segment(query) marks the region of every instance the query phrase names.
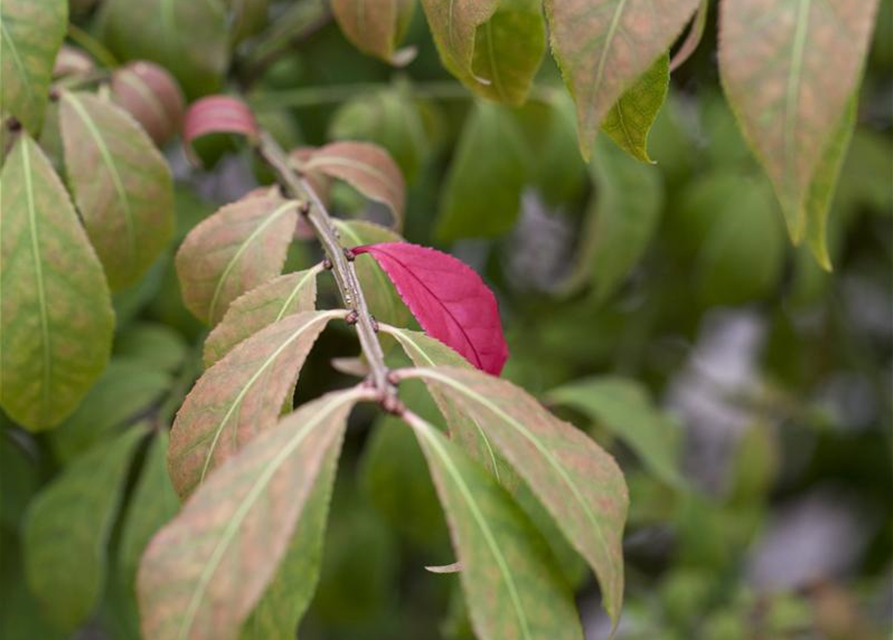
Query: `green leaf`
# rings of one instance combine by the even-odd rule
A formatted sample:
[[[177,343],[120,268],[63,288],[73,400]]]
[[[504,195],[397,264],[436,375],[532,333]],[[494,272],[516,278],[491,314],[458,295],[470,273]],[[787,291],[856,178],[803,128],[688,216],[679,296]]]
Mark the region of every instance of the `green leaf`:
[[[591,419],[610,433],[630,446],[652,473],[671,486],[681,488],[685,485],[679,471],[680,453],[679,435],[675,422],[655,408],[645,388],[634,380],[613,376],[600,376],[575,381],[548,392],[547,399],[551,402],[572,407],[584,413]]]
[[[273,427],[277,422],[281,408],[293,389],[301,369],[318,336],[332,318],[346,315],[343,310],[295,313],[267,327],[239,345],[204,373],[187,396],[172,427],[170,449],[168,458],[173,481],[178,493],[185,498],[204,480],[209,472],[230,457],[259,433]]]
[[[101,267],[63,187],[43,153],[28,135],[23,134],[7,158],[0,179],[2,217],[0,223],[0,405],[18,423],[32,430],[46,429],[57,424],[74,410],[107,363],[111,346],[114,321],[109,293]]]
[[[652,162],[647,150],[648,135],[667,96],[670,76],[669,67],[669,57],[666,53],[658,59],[631,87],[627,89],[606,115],[601,125],[601,130],[607,134],[623,149],[635,158],[648,163]]]
[[[589,180],[587,167],[578,152],[574,107],[571,97],[564,90],[554,90],[546,101],[530,101],[512,113],[519,123],[527,144],[526,154],[537,159],[529,165],[530,182],[550,205],[558,209],[578,200],[588,187]]]
[[[272,279],[281,273],[297,222],[297,202],[284,200],[272,195],[250,195],[222,208],[199,224],[187,236],[176,255],[176,266],[186,307],[199,319],[212,325],[219,323],[230,303],[244,293]]]
[[[540,0],[500,0],[494,14],[476,29],[471,74],[453,72],[474,93],[500,103],[515,106],[523,104],[527,99],[535,75],[541,63],[546,47],[545,23]]]
[[[169,243],[174,231],[172,178],[166,162],[142,128],[122,109],[91,94],[65,92],[61,101],[60,118],[68,182],[90,238],[102,262],[112,289],[118,290],[139,280]]]
[[[332,10],[338,24],[346,38],[362,52],[379,58],[389,63],[400,64],[403,52],[397,52],[396,48],[402,39],[411,21],[415,6],[415,0],[393,0],[384,3],[367,0],[332,0]]]
[[[767,180],[744,177],[737,170],[719,170],[704,175],[689,185],[679,198],[677,221],[684,226],[680,233],[695,238],[703,238],[696,243],[695,289],[704,305],[739,304],[766,296],[777,286],[783,271],[785,251],[783,233]]]
[[[364,493],[389,526],[403,535],[416,547],[428,553],[448,549],[447,529],[425,461],[411,432],[401,420],[394,416],[383,416],[376,421],[364,449],[359,466],[359,479]],[[416,381],[400,385],[400,398],[417,413],[436,420],[438,409],[421,383]]]
[[[166,459],[169,437],[166,429],[159,429],[154,433],[132,495],[129,499],[118,550],[118,565],[126,587],[135,594],[135,581],[141,557],[151,539],[157,531],[176,515],[180,507],[180,501],[174,489],[168,473]]]
[[[475,420],[499,454],[504,456],[552,516],[565,536],[594,570],[602,589],[604,607],[616,625],[622,602],[623,586],[622,533],[628,505],[627,490],[620,470],[612,458],[587,436],[573,426],[554,417],[534,398],[512,384],[476,371],[444,367],[431,369],[410,369],[403,372],[403,378],[420,378],[437,387]]]
[[[329,126],[329,137],[338,140],[356,140],[372,142],[384,148],[396,162],[408,182],[413,182],[431,151],[432,141],[419,105],[413,101],[409,90],[388,88],[361,95],[345,103],[334,113]]]
[[[527,176],[526,153],[517,124],[507,111],[495,105],[478,102],[465,124],[442,191],[437,226],[437,236],[446,241],[467,237],[491,237],[503,234],[513,227],[518,215],[521,192]]]
[[[284,557],[280,563],[276,574],[243,627],[239,640],[294,640],[299,623],[313,599],[319,582],[328,514],[340,450],[333,446],[328,452],[312,492],[308,498]]]
[[[455,74],[462,76],[473,76],[472,64],[474,59],[476,33],[479,26],[487,22],[497,9],[500,0],[421,0],[430,29],[444,66]]]
[[[597,140],[592,166],[596,185],[596,192],[584,227],[582,245],[576,268],[565,285],[567,291],[572,291],[587,283],[591,284],[595,297],[602,302],[614,293],[645,252],[657,228],[663,204],[663,187],[660,173],[657,168],[638,162],[612,144]]]
[[[372,314],[378,321],[398,326],[404,326],[412,322],[412,316],[389,279],[374,260],[364,260],[354,263],[359,281]],[[335,227],[341,235],[342,244],[347,247],[388,242],[404,242],[403,238],[390,229],[374,223],[362,221],[345,221],[334,219]]]
[[[105,578],[106,544],[119,504],[127,474],[136,446],[146,433],[143,429],[135,428],[127,431],[114,440],[97,446],[78,459],[39,494],[29,509],[23,530],[25,567],[28,586],[41,602],[46,613],[60,627],[70,632],[87,619],[99,602]]]
[[[114,348],[115,356],[134,361],[140,361],[146,369],[166,373],[173,373],[178,370],[187,356],[188,346],[181,334],[166,325],[158,323],[142,322],[133,325],[117,335]]]
[[[172,0],[144,0],[135,4],[129,0],[105,0],[100,15],[101,35],[106,45],[121,60],[146,60],[155,62],[164,67],[175,76],[188,96],[192,99],[218,90],[229,63],[229,32],[225,8],[221,0],[198,0],[183,2]]]
[[[583,639],[582,631],[570,588],[560,574],[544,541],[510,497],[495,481],[430,424],[418,418],[409,418],[424,452],[450,527],[454,547],[461,565],[460,578],[474,629],[480,640],[503,640],[507,638],[526,640]]]
[[[233,47],[252,36],[261,32],[268,23],[269,0],[223,0],[230,12],[230,26],[231,40]]]
[[[253,289],[233,301],[219,325],[209,335],[204,346],[204,362],[206,367],[210,367],[246,339],[268,326],[277,322],[286,316],[315,309],[317,290],[316,278],[323,267],[317,266],[307,270],[283,275]]]
[[[31,134],[39,134],[48,100],[48,95],[54,63],[65,36],[68,19],[68,2],[64,0],[4,0],[0,9],[0,61],[3,81],[0,93],[0,113],[15,116]]]
[[[845,111],[826,146],[811,182],[805,205],[806,217],[806,239],[810,249],[818,262],[827,272],[832,269],[827,244],[827,227],[832,200],[857,119],[857,97],[855,93],[850,100]]]
[[[657,2],[642,0],[546,0],[545,7],[549,21],[552,50],[576,104],[580,150],[588,161],[592,143],[609,112],[621,97],[669,48],[697,8],[699,0],[664,0]]]
[[[3,428],[0,432],[0,527],[5,527],[12,531],[17,530],[30,500],[39,487],[40,478],[38,472],[37,462],[14,435],[13,430]]]
[[[230,640],[237,637],[241,627],[273,579],[318,483],[326,461],[338,454],[350,410],[357,401],[369,398],[368,390],[354,389],[327,395],[303,407],[254,440],[195,493],[177,517],[153,539],[143,558],[138,578],[138,589],[144,637],[156,640]]]
[[[822,2],[803,0],[758,0],[753,2],[724,2],[720,8],[719,69],[726,95],[750,144],[772,182],[784,213],[790,235],[796,245],[808,234],[820,260],[827,261],[821,242],[823,214],[807,212],[827,197],[816,192],[831,192],[837,161],[825,155],[826,148],[833,157],[844,147],[847,103],[856,92],[874,24],[877,0],[829,0]],[[820,185],[812,187],[821,165]],[[764,46],[754,47],[756,40]]]
[[[171,377],[163,372],[147,369],[142,362],[116,358],[112,360],[104,372],[87,394],[74,413],[49,435],[49,444],[56,458],[64,464],[69,462],[90,448],[98,441],[106,438],[117,429],[135,421],[156,401],[160,398],[172,383]]]

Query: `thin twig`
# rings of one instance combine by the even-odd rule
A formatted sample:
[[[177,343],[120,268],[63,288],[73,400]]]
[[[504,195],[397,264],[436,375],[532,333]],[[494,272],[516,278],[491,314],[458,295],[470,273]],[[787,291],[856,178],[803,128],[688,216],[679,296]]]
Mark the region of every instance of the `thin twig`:
[[[341,296],[347,309],[355,312],[356,327],[361,347],[370,367],[370,378],[373,385],[381,394],[381,403],[393,405],[396,398],[396,388],[389,380],[383,352],[376,333],[376,327],[370,312],[352,262],[345,253],[345,249],[338,240],[338,235],[331,218],[315,190],[292,166],[286,154],[269,134],[262,132],[256,144],[257,152],[276,174],[279,182],[289,196],[309,203],[303,212],[312,226],[332,265],[332,270]]]
[[[89,33],[72,23],[69,22],[67,36],[75,43],[86,51],[101,65],[108,68],[114,68],[119,65],[118,61],[107,47]]]

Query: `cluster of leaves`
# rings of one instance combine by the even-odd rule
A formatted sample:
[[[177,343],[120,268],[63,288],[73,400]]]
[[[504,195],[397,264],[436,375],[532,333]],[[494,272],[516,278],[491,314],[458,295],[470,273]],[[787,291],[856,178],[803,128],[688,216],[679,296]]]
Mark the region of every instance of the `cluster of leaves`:
[[[820,264],[830,269],[825,222],[858,112],[856,97],[876,2],[720,2],[719,69],[732,115],[719,96],[704,101],[703,127],[722,160],[683,186],[693,160],[668,79],[699,39],[710,2],[511,0],[421,2],[443,67],[478,97],[465,119],[440,194],[435,238],[499,237],[516,228],[529,189],[550,206],[576,207],[593,191],[574,266],[539,287],[566,301],[586,290],[585,302],[515,327],[509,377],[539,390],[560,415],[590,418],[588,433],[556,417],[524,390],[498,378],[508,355],[494,296],[471,269],[448,255],[404,242],[429,237],[427,219],[410,216],[423,185],[425,209],[438,207],[428,181],[438,141],[454,133],[445,109],[406,79],[357,92],[326,122],[331,143],[311,147],[288,113],[302,97],[275,91],[283,65],[269,67],[258,90],[245,93],[260,125],[290,150],[287,166],[306,188],[263,187],[205,217],[205,208],[175,223],[172,173],[157,149],[180,131],[185,99],[194,101],[183,129],[192,157],[211,161],[236,147],[222,132],[246,133],[253,149],[264,135],[241,103],[213,94],[235,77],[247,88],[266,67],[270,49],[314,30],[326,3],[297,2],[271,23],[267,0],[177,2],[105,0],[89,16],[97,41],[73,25],[68,34],[90,54],[63,44],[69,17],[63,0],[3,0],[3,151],[0,286],[0,405],[16,425],[37,433],[64,469],[30,501],[22,532],[22,567],[3,564],[4,575],[23,576],[51,627],[26,593],[12,593],[33,628],[0,629],[0,635],[58,638],[89,620],[101,603],[103,626],[120,635],[136,634],[136,583],[144,638],[291,638],[317,590],[322,612],[332,587],[322,563],[324,539],[345,530],[337,510],[326,527],[349,416],[359,402],[384,402],[380,390],[363,385],[326,394],[293,410],[293,398],[321,390],[304,372],[325,329],[356,320],[358,300],[346,295],[332,308],[321,307],[316,290],[332,293],[305,242],[320,232],[305,208],[364,209],[357,193],[380,206],[391,224],[330,219],[332,233],[355,260],[335,278],[353,278],[372,312],[402,403],[378,422],[363,458],[362,479],[380,513],[431,555],[443,554],[428,523],[443,517],[429,506],[440,499],[455,554],[432,570],[457,574],[465,602],[456,601],[451,634],[492,638],[581,638],[582,632],[573,596],[590,567],[599,582],[604,607],[616,625],[625,589],[621,545],[627,507],[626,483],[606,448],[619,439],[647,470],[632,477],[634,523],[662,516],[711,524],[712,511],[681,477],[676,424],[653,406],[646,389],[626,378],[598,376],[558,385],[602,357],[629,314],[611,311],[597,327],[576,319],[616,298],[656,237],[668,199],[691,213],[684,240],[703,303],[738,303],[772,293],[782,278],[785,245],[772,196],[773,187],[793,241],[805,238]],[[412,1],[333,0],[330,8],[345,37],[361,51],[398,68],[414,60]],[[39,474],[16,460],[34,441],[18,435],[0,450],[30,496]],[[164,327],[130,322],[150,306],[149,315],[199,338],[204,372],[182,401],[199,367],[180,336]],[[753,500],[734,491],[723,510],[756,512],[773,472],[768,470]],[[366,377],[374,366],[365,350],[360,358],[339,359],[337,368]],[[547,24],[565,92],[543,64]],[[3,494],[3,522],[18,528],[24,507]],[[365,542],[362,533],[326,545],[326,559]],[[644,315],[627,339],[644,340],[659,314]],[[773,455],[763,427],[753,428],[756,454]],[[691,34],[671,61],[669,49],[693,15]],[[756,516],[735,529],[739,548],[752,533]],[[698,594],[710,584],[696,560]],[[93,11],[93,2],[71,2],[72,12]],[[812,265],[798,258],[806,288]],[[256,167],[262,182],[270,181],[269,167]],[[753,167],[748,144],[769,180]],[[693,548],[701,528],[683,538]]]

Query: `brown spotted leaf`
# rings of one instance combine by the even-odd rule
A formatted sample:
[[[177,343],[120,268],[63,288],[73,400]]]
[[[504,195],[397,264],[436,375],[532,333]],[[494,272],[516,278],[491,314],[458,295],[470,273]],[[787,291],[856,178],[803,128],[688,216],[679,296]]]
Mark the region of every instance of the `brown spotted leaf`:
[[[370,392],[355,389],[328,394],[285,417],[273,428],[261,435],[216,473],[190,499],[178,516],[155,536],[144,555],[138,576],[138,590],[143,636],[149,640],[233,640],[274,579],[294,534],[302,530],[307,507],[320,481],[330,481],[334,474],[324,467],[335,464],[350,409]]]
[[[5,160],[0,181],[0,353],[0,406],[18,423],[32,430],[46,429],[57,424],[74,411],[108,363],[115,321],[109,291],[99,262],[78,219],[68,195],[44,154],[30,136],[23,133]]]
[[[369,0],[332,0],[332,8],[336,21],[347,39],[362,52],[379,58],[389,63],[402,62],[401,52],[395,52],[409,25],[415,8],[416,0],[388,0],[384,2]]]
[[[231,304],[224,317],[207,338],[204,347],[204,362],[206,367],[210,367],[241,342],[257,332],[289,315],[315,309],[317,289],[316,278],[323,267],[318,266],[308,270],[286,274],[276,278],[242,295]]]
[[[508,493],[454,444],[435,428],[410,413],[406,418],[414,430],[423,450],[450,527],[452,542],[461,567],[459,574],[474,631],[480,640],[582,640],[583,636],[571,589],[562,576],[546,543]]]
[[[809,193],[819,165],[846,111],[848,101],[855,91],[872,32],[877,0],[754,0],[747,2],[739,0],[721,3],[719,63],[724,88],[744,132],[773,183],[784,212],[790,235],[798,243],[807,231]]]
[[[622,474],[612,457],[581,431],[551,415],[537,400],[509,382],[468,369],[440,367],[432,369],[412,369],[403,371],[403,378],[420,378],[437,388],[476,421],[498,454],[505,458],[543,504],[573,547],[585,558],[594,571],[602,589],[604,607],[616,624],[622,603],[623,583],[622,535],[628,505],[627,490]]]
[[[144,274],[171,240],[174,227],[173,183],[168,165],[141,127],[122,109],[93,95],[84,93],[65,93],[61,99],[60,120],[68,181],[88,234],[104,266],[111,288],[116,290],[134,283]]]
[[[39,134],[48,100],[48,92],[55,59],[64,39],[67,25],[68,5],[67,0],[4,0],[0,5],[0,71],[2,75],[2,88],[0,92],[0,112],[14,116],[33,134]]]
[[[281,273],[297,219],[297,203],[271,195],[250,195],[246,198],[224,207],[194,228],[185,239],[176,256],[176,266],[186,307],[198,318],[214,326],[219,322],[231,302],[243,294],[275,277]]]
[[[490,441],[473,414],[467,412],[437,385],[425,380],[428,389],[445,420],[452,438],[461,445],[466,452],[489,472],[504,486],[513,486],[516,481],[514,475],[503,459],[497,455]],[[469,369],[473,368],[469,361],[448,346],[424,333],[395,327],[381,323],[380,330],[384,333],[393,336],[416,367],[438,367],[445,366]]]
[[[561,69],[565,81],[576,103],[579,141],[582,154],[588,159],[593,141],[606,115],[629,87],[664,54],[682,30],[697,7],[700,0],[545,0],[546,13],[549,20],[553,53]]]
[[[311,173],[317,172],[346,182],[368,198],[384,204],[390,208],[394,221],[394,228],[398,230],[402,228],[404,218],[405,198],[405,184],[401,171],[386,151],[374,144],[355,142],[335,142],[317,149],[301,165],[301,170]]]
[[[180,497],[188,496],[207,476],[212,469],[220,465],[259,433],[274,425],[288,396],[292,391],[301,368],[318,336],[332,318],[346,314],[340,311],[304,312],[289,316],[267,327],[236,347],[201,376],[185,400],[172,427],[168,463],[174,485]]]

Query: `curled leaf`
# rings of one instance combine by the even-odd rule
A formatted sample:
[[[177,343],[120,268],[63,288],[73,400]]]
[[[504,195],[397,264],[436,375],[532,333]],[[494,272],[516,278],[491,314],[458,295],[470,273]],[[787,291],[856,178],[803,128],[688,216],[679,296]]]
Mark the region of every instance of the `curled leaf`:
[[[197,162],[192,153],[192,145],[195,140],[207,135],[217,133],[231,133],[245,136],[250,140],[255,140],[259,134],[259,130],[255,117],[247,104],[240,99],[222,95],[213,95],[201,99],[193,103],[189,108],[184,118],[183,129],[184,143],[193,160]]]
[[[386,151],[374,144],[354,142],[335,142],[317,149],[306,159],[299,164],[300,170],[311,174],[315,172],[345,181],[368,198],[387,205],[391,210],[394,220],[394,227],[399,230],[403,226],[405,203],[405,184],[401,171]]]
[[[67,45],[62,45],[55,59],[52,72],[52,78],[55,79],[73,75],[83,74],[92,71],[95,67],[92,58],[87,54],[81,50]]]
[[[162,145],[180,130],[185,106],[182,92],[174,77],[162,67],[150,62],[138,61],[129,64],[115,71],[112,76],[111,87],[113,100],[136,119],[143,127],[156,144]]]
[[[426,332],[455,350],[478,368],[494,375],[499,375],[508,356],[508,349],[503,333],[496,298],[477,273],[455,257],[429,248],[407,243],[381,243],[354,248],[354,254],[368,253],[375,259],[395,285],[399,294]]]

